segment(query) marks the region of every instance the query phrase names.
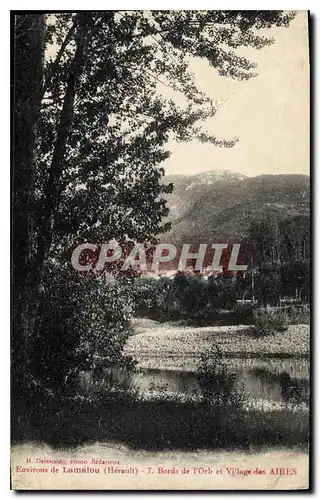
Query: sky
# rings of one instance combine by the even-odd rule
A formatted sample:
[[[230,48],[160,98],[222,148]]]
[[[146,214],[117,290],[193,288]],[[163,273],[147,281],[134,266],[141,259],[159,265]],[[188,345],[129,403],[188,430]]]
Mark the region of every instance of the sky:
[[[265,33],[275,39],[274,45],[258,50],[243,47],[241,54],[256,62],[258,76],[250,80],[241,82],[219,76],[214,68],[210,67],[206,61],[200,59],[193,63],[192,69],[196,74],[198,86],[204,90],[213,99],[223,103],[216,115],[207,122],[207,129],[219,139],[231,139],[239,136],[239,142],[232,148],[220,148],[210,144],[202,144],[196,141],[182,144],[170,141],[167,148],[172,152],[171,157],[162,164],[167,174],[178,174],[189,175],[212,170],[229,170],[251,176],[266,174],[309,174],[309,69],[307,15],[306,11],[299,11],[288,28],[272,28]]]

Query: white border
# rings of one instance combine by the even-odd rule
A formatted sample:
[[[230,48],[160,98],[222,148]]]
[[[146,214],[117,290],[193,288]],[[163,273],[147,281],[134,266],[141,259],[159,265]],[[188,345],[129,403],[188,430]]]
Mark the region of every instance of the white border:
[[[2,359],[0,364],[2,385],[1,398],[1,428],[0,466],[1,476],[0,483],[2,498],[6,499],[14,493],[9,491],[9,385],[9,330],[10,326],[9,313],[10,304],[9,300],[10,266],[10,220],[9,216],[10,210],[10,129],[9,125],[10,107],[10,98],[9,83],[10,79],[9,34],[9,8],[1,6],[1,17],[0,46],[2,50],[1,67],[1,90],[0,94],[1,104],[1,126],[2,158],[0,207],[1,249],[1,296],[0,300],[1,308],[1,330],[2,336],[1,351]],[[320,217],[318,200],[320,196],[320,167],[317,152],[317,146],[320,142],[319,130],[316,126],[319,110],[316,104],[319,85],[320,51],[319,47],[320,11],[319,3],[315,1],[304,2],[295,0],[278,2],[274,0],[266,2],[240,2],[227,0],[214,2],[199,0],[197,2],[165,0],[157,2],[139,1],[133,2],[121,0],[115,2],[99,1],[95,0],[90,2],[58,0],[46,2],[34,1],[27,2],[15,0],[10,3],[10,10],[22,10],[26,9],[35,10],[85,10],[89,10],[126,9],[130,10],[137,9],[216,9],[232,10],[237,9],[267,9],[304,10],[309,9],[315,17],[314,28],[314,75],[313,100],[312,105],[314,110],[313,119],[313,136],[314,158],[312,177],[314,200],[313,210],[314,220],[314,233],[315,253],[314,264],[320,261],[317,257],[320,250],[319,240],[320,230]],[[318,422],[317,402],[319,402],[320,384],[318,380],[316,367],[319,360],[320,341],[318,340],[319,324],[319,318],[317,313],[318,283],[320,283],[320,269],[318,265],[313,274],[315,290],[314,307],[315,321],[313,326],[314,366],[314,424]],[[314,447],[314,464],[316,467],[319,446],[317,429],[315,424],[313,437]],[[314,469],[314,482],[317,490],[319,482]],[[46,496],[46,492],[37,494],[38,499]],[[82,494],[81,498],[90,498],[91,494]],[[281,498],[281,494],[275,494],[273,498]],[[115,495],[105,492],[109,497]],[[61,498],[68,496],[60,493]],[[230,493],[222,496],[234,496]],[[194,493],[193,497],[200,496]],[[165,496],[173,496],[169,493]],[[220,494],[215,492],[215,496]]]

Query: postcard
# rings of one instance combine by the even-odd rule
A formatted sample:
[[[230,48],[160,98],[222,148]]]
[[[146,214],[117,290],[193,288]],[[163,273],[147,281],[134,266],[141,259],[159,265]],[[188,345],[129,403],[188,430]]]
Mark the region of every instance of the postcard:
[[[12,256],[11,359],[11,488],[18,490],[309,490],[310,338],[310,102],[309,16],[307,11],[106,10],[102,11],[11,11],[12,60]]]

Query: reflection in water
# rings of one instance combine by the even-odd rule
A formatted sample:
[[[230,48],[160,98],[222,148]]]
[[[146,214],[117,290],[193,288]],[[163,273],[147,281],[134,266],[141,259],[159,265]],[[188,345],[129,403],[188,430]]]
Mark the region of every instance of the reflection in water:
[[[230,370],[237,374],[237,384],[239,388],[243,387],[245,392],[251,399],[258,400],[262,399],[272,401],[301,404],[303,402],[307,404],[309,399],[309,378],[295,378],[294,375],[294,370],[290,370],[293,374],[290,375],[285,372],[274,372],[264,368],[255,368],[244,365],[233,367],[230,364]],[[195,373],[166,370],[146,369],[142,369],[137,373],[132,375],[135,384],[142,392],[167,390],[169,392],[173,393],[192,394],[199,393],[199,387],[197,382],[197,378]]]
[[[227,368],[237,376],[237,385],[240,390],[242,387],[251,400],[265,400],[274,402],[296,404],[304,403],[308,404],[309,398],[309,378],[308,361],[294,360],[273,360],[262,365],[261,360],[241,360],[237,359],[230,363]],[[164,392],[191,395],[200,393],[196,373],[191,372],[155,369],[141,369],[137,372],[129,374],[125,372],[112,372],[112,379],[118,379],[121,385],[131,386],[144,393],[153,392]],[[87,372],[82,379],[85,384],[93,380],[93,374]],[[105,374],[106,379],[110,379],[110,374],[108,370]]]
[[[288,374],[284,372],[280,375],[280,379],[281,393],[283,399],[286,403],[301,404],[304,400],[303,387],[300,381],[295,380],[291,378]]]
[[[266,389],[264,393],[268,399],[279,401],[280,400],[286,403],[297,404],[305,403],[308,404],[309,400],[309,378],[297,378],[284,371],[279,374],[264,368],[256,368],[251,370],[252,374],[259,379],[263,387]],[[271,394],[274,397],[270,397]]]

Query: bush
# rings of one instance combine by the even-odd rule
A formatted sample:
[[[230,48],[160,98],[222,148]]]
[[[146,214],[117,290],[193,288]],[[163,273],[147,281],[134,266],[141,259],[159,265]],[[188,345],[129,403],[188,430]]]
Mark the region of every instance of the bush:
[[[45,386],[56,392],[67,389],[73,391],[79,371],[84,370],[95,370],[101,374],[101,368],[116,366],[131,368],[134,364],[132,359],[123,355],[123,348],[131,332],[130,319],[132,312],[132,304],[130,298],[130,291],[119,283],[105,285],[102,277],[77,274],[67,267],[49,266],[45,275],[43,294],[38,317],[37,334],[31,339],[32,355],[32,371],[37,379]]]
[[[209,406],[222,407],[231,406],[235,408],[241,408],[246,398],[244,392],[236,387],[236,374],[229,372],[226,364],[223,359],[221,350],[218,346],[214,345],[209,353],[202,354],[200,364],[197,373],[197,377],[204,402]]]
[[[310,322],[310,305],[308,304],[301,304],[299,305],[294,305],[286,307],[285,310],[288,316],[289,320],[289,324],[309,324]]]
[[[288,327],[288,316],[286,312],[282,309],[276,307],[266,306],[264,307],[259,307],[253,311],[253,323],[255,326],[255,334],[258,336],[264,336],[281,332],[285,331]]]
[[[254,311],[257,306],[253,303],[246,303],[239,302],[233,307],[232,311],[234,319],[234,324],[238,325],[243,324],[248,325],[252,325],[253,319],[253,315]]]

